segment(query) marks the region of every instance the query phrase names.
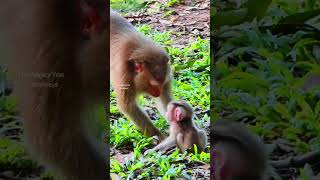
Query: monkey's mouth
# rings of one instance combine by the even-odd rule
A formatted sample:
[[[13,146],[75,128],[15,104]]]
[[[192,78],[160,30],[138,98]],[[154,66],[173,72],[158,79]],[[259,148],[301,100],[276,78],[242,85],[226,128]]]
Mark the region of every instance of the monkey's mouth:
[[[162,94],[161,93],[160,87],[156,86],[151,86],[149,90],[149,94],[153,96],[154,97],[158,97]]]

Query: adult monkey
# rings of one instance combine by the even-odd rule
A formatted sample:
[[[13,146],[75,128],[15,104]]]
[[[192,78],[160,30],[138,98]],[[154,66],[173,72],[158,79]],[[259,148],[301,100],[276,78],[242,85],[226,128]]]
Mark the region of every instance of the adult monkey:
[[[157,136],[161,141],[165,138],[158,129],[153,124],[146,113],[137,105],[136,96],[142,92],[157,98],[156,99],[158,110],[164,115],[166,111],[167,105],[172,99],[170,80],[170,72],[169,57],[165,50],[150,39],[137,32],[135,28],[127,21],[113,10],[110,11],[110,32],[111,58],[110,67],[112,84],[116,94],[117,99],[117,103],[121,111],[129,116],[140,130],[148,136]]]
[[[0,2],[1,18],[0,24],[1,34],[1,45],[6,49],[2,53],[2,60],[7,59],[9,74],[14,83],[14,93],[17,97],[19,110],[24,120],[24,130],[27,144],[31,152],[39,161],[48,166],[64,179],[69,180],[100,180],[107,179],[107,169],[109,165],[106,160],[107,154],[102,153],[88,131],[84,112],[93,111],[87,108],[105,103],[109,79],[108,74],[109,60],[108,53],[109,49],[108,45],[109,39],[108,24],[106,14],[108,10],[104,0],[30,0],[26,1],[10,0],[4,0]]]
[[[77,179],[81,180],[94,179],[105,179],[107,166],[103,154],[96,149],[94,143],[88,135],[83,114],[87,108],[97,104],[103,104],[109,80],[108,74],[108,48],[107,43],[110,34],[108,33],[104,15],[103,1],[95,0],[72,0],[68,1],[58,0],[31,0],[26,2],[5,0],[0,2],[1,6],[1,46],[3,46],[3,59],[8,59],[10,78],[14,81],[15,93],[18,99],[20,112],[24,118],[24,129],[27,143],[35,156],[42,162],[52,168],[65,179]],[[161,134],[153,125],[146,114],[138,108],[134,99],[138,92],[147,92],[157,97],[163,110],[171,99],[168,64],[168,58],[165,52],[151,41],[132,31],[127,38],[112,38],[120,53],[110,55],[118,59],[123,60],[116,65],[114,70],[121,69],[110,73],[119,73],[116,77],[130,77],[114,81],[118,101],[124,112],[128,114],[147,135],[157,135],[161,138]],[[56,77],[48,76],[40,78],[34,74],[49,74],[53,72],[63,74],[63,77]],[[121,92],[117,85],[126,86],[131,85],[129,93]],[[130,52],[129,59],[119,57]],[[159,58],[157,63],[152,63],[153,58]],[[151,46],[143,49],[143,43]],[[119,34],[111,33],[115,37],[122,33],[118,30]],[[124,51],[120,48],[130,48]],[[120,18],[119,23],[124,23]],[[137,121],[138,117],[143,119]],[[14,9],[16,13],[12,13]]]

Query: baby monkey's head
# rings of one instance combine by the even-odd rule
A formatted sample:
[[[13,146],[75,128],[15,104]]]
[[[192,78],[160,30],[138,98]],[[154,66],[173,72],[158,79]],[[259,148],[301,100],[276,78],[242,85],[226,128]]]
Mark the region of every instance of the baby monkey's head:
[[[167,119],[171,122],[178,122],[186,120],[191,120],[193,115],[193,109],[187,102],[183,100],[178,100],[180,101],[172,101],[168,104],[167,109],[167,114],[166,112]]]

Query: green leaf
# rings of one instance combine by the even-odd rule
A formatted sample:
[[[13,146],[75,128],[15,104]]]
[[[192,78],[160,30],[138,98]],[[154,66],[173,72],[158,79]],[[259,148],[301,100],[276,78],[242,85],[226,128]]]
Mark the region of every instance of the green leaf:
[[[220,28],[221,26],[228,25],[236,25],[241,23],[244,21],[247,14],[247,9],[241,9],[237,10],[223,11],[217,13],[214,17],[213,15],[211,22],[215,29],[216,28]]]
[[[217,84],[222,87],[227,88],[231,88],[240,89],[247,92],[254,92],[260,90],[267,90],[269,86],[267,81],[264,79],[258,77],[253,74],[248,73],[244,72],[235,72],[220,80]]]
[[[300,113],[299,111],[299,115],[300,115],[304,117],[309,117],[314,115],[314,113],[312,109],[309,104],[308,104],[303,96],[298,95],[295,97],[294,98],[297,102],[301,109],[302,109]]]
[[[144,167],[144,163],[140,162],[138,162],[132,166],[129,170],[132,171],[136,171],[134,170],[140,169]]]
[[[293,14],[286,17],[280,20],[279,23],[283,23],[281,24],[288,23],[293,23],[297,24],[299,23],[303,23],[308,20],[316,16],[320,15],[320,9],[316,9],[318,10],[314,10],[300,13]]]
[[[320,116],[320,101],[318,101],[315,107],[314,111],[315,115],[316,115]]]
[[[258,0],[260,1],[254,0],[249,0],[247,4],[248,14],[247,12],[246,20],[251,21],[256,17],[259,19],[261,19],[265,14],[269,6],[272,1],[273,0]]]
[[[313,172],[312,168],[309,164],[305,164],[304,168],[302,169],[300,169],[301,179],[302,180],[304,180],[317,179],[314,172]]]
[[[290,118],[290,114],[287,107],[284,105],[280,103],[277,103],[275,106],[275,111],[279,113],[281,116],[281,118],[285,119],[289,119]]]

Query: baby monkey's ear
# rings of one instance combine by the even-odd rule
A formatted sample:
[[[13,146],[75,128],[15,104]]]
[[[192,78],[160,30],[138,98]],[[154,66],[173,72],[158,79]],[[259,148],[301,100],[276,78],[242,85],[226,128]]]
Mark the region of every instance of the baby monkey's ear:
[[[181,121],[182,119],[182,112],[181,108],[177,107],[175,110],[175,116],[177,121]]]

